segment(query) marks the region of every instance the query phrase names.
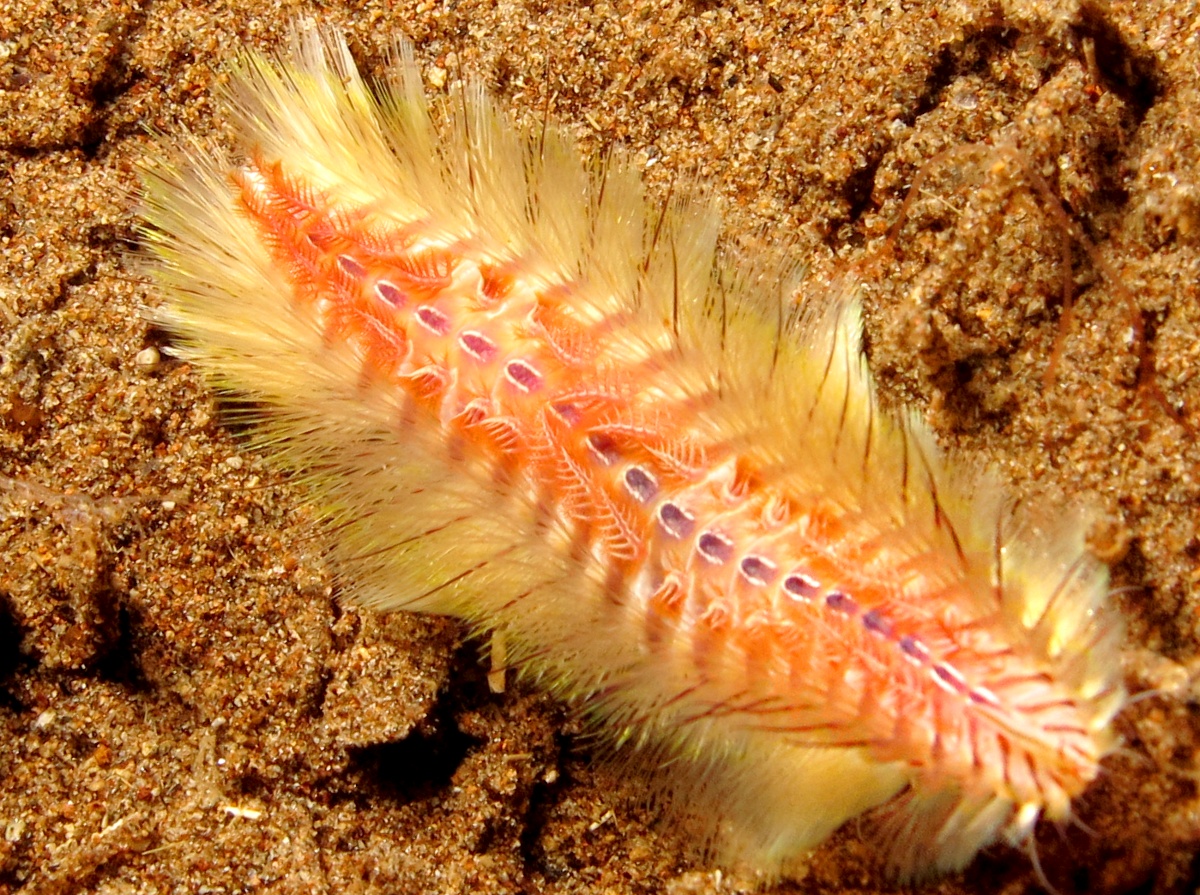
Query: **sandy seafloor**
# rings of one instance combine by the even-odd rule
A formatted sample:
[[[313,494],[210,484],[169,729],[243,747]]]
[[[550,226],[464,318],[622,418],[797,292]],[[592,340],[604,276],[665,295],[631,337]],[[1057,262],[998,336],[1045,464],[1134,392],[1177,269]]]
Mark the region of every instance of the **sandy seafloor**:
[[[447,90],[463,70],[482,78],[515,116],[536,124],[548,108],[592,151],[615,141],[634,153],[659,198],[673,181],[710,183],[725,206],[732,241],[786,243],[812,261],[812,292],[836,272],[863,271],[869,357],[887,403],[915,403],[947,446],[998,466],[1015,491],[1096,510],[1095,547],[1114,563],[1115,601],[1128,623],[1123,656],[1130,689],[1149,692],[1118,719],[1124,745],[1077,807],[1080,826],[1042,829],[1037,844],[1046,875],[1060,893],[1186,893],[1200,886],[1199,534],[1200,316],[1200,9],[1195,2],[641,2],[293,2],[48,2],[9,0],[0,5],[0,475],[0,893],[251,892],[328,893],[690,893],[743,891],[753,879],[710,867],[643,802],[637,778],[589,758],[589,747],[566,708],[522,685],[492,696],[476,648],[453,623],[402,616],[381,620],[339,605],[305,494],[240,446],[195,371],[159,351],[169,340],[145,319],[158,300],[126,260],[136,244],[136,164],[175,147],[188,129],[204,140],[225,140],[212,92],[239,44],[273,49],[301,13],[346,29],[363,66],[378,74],[393,35],[410,35],[430,84]],[[892,892],[852,824],[815,854],[806,877],[769,889],[781,892]],[[1021,147],[1111,271],[1074,241],[1075,319],[1062,325],[1063,229],[1009,155],[960,149],[978,141]],[[926,892],[1017,893],[1039,889],[1025,854],[998,846]],[[890,260],[878,252],[918,171],[926,171]]]

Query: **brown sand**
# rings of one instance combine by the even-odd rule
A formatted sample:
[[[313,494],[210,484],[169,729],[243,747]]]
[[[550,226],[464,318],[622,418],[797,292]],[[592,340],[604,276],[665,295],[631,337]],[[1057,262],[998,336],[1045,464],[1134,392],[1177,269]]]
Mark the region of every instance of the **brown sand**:
[[[1116,600],[1128,620],[1125,660],[1131,688],[1156,690],[1119,719],[1126,746],[1077,808],[1087,829],[1041,830],[1039,854],[1059,892],[1194,892],[1200,883],[1198,656],[1200,353],[1200,21],[1185,0],[811,3],[609,2],[368,0],[193,2],[8,0],[0,9],[0,475],[0,893],[251,892],[734,892],[748,881],[709,869],[639,801],[640,786],[589,758],[564,708],[523,687],[490,696],[474,648],[451,623],[403,616],[380,620],[336,605],[310,513],[297,489],[239,447],[193,370],[156,352],[165,339],[142,314],[158,302],[125,260],[135,243],[135,163],[192,132],[218,135],[211,90],[238,44],[274,48],[293,17],[306,12],[348,30],[362,64],[377,71],[393,33],[409,34],[432,83],[476,72],[516,116],[537,122],[548,106],[592,149],[616,141],[637,154],[659,196],[679,176],[714,184],[726,205],[733,239],[791,241],[814,261],[814,283],[835,270],[864,270],[870,356],[887,399],[920,405],[948,446],[997,463],[1016,487],[1096,507],[1106,520],[1094,541],[1115,563]],[[1061,230],[1010,154],[971,155],[964,144],[1018,145],[1110,265],[1116,282],[1074,243],[1075,317],[1063,328]],[[818,852],[807,879],[777,887],[781,893],[888,890],[852,828]],[[929,892],[1017,892],[1037,888],[1027,857],[999,846]],[[890,261],[878,252],[922,166],[926,172]]]

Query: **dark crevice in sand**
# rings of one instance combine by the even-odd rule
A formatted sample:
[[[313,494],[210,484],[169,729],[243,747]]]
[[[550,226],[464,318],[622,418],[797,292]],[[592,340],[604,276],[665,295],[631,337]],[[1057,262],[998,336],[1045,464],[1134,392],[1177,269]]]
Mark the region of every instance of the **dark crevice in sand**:
[[[1113,21],[1109,9],[1103,4],[1088,0],[1081,4],[1078,23],[1073,28],[1077,35],[1092,42],[1096,71],[1100,75],[1104,87],[1118,95],[1134,109],[1139,124],[1153,106],[1163,89],[1162,74],[1152,55],[1145,48],[1132,45]]]
[[[438,709],[404,740],[350,750],[349,773],[363,775],[382,796],[405,803],[433,798],[450,786],[451,780],[469,752],[483,741],[462,732],[456,724],[450,708],[443,702]]]

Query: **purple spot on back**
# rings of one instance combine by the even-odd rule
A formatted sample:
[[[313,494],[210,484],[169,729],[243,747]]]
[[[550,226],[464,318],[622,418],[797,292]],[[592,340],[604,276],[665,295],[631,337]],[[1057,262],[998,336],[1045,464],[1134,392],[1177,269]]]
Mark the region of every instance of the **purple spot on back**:
[[[448,317],[437,309],[427,305],[423,305],[418,308],[416,312],[417,319],[425,328],[436,335],[444,336],[450,331],[450,322]]]
[[[674,503],[666,502],[660,506],[658,513],[659,521],[668,534],[677,539],[687,538],[691,533],[694,525],[694,516]]]
[[[498,350],[496,344],[482,334],[475,331],[468,330],[460,334],[458,341],[463,348],[473,357],[477,360],[485,363],[493,358]]]
[[[777,565],[768,559],[754,555],[748,555],[741,560],[740,571],[744,578],[752,584],[759,586],[763,586],[770,583],[775,577],[777,572]]]
[[[968,695],[973,702],[995,708],[999,708],[1003,706],[994,692],[982,687],[975,687],[970,690]]]
[[[815,579],[802,573],[793,573],[784,578],[783,588],[789,595],[803,601],[811,601],[819,592],[820,585]]]
[[[542,385],[542,375],[532,366],[523,360],[516,359],[508,362],[505,366],[506,377],[515,385],[526,393],[533,392]]]
[[[698,549],[702,556],[712,564],[724,564],[732,557],[734,546],[732,541],[720,533],[712,532],[703,532],[699,538]]]
[[[891,637],[893,630],[891,623],[877,610],[871,610],[862,615],[862,623],[867,630],[887,638]]]
[[[611,439],[602,434],[592,433],[586,437],[585,442],[589,450],[603,466],[612,466],[619,457],[619,452]]]
[[[940,683],[955,693],[960,694],[967,692],[968,688],[966,681],[956,669],[943,663],[935,663],[932,668],[933,673]]]
[[[571,426],[577,425],[581,419],[581,413],[576,405],[566,402],[551,404],[551,410],[562,420],[566,423]]]
[[[827,607],[835,611],[847,614],[855,614],[858,610],[858,606],[855,600],[843,592],[837,591],[833,591],[826,596],[825,601]]]
[[[918,639],[910,635],[905,635],[899,639],[899,647],[904,654],[917,662],[922,663],[929,661],[931,657],[929,649]]]
[[[657,483],[653,476],[638,466],[631,466],[625,471],[624,478],[625,485],[630,494],[640,503],[648,503],[657,493]]]
[[[380,280],[375,284],[374,289],[377,297],[385,303],[395,308],[401,308],[405,303],[405,298],[404,294],[400,289],[390,282],[385,280]]]
[[[367,270],[358,260],[348,255],[341,254],[336,258],[339,266],[345,274],[355,279],[361,280],[366,276]]]

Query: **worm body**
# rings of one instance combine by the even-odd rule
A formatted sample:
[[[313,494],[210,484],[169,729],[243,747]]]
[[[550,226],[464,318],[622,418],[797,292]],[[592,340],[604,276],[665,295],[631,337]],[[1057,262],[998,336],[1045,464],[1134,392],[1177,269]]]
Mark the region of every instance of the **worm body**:
[[[775,876],[796,870],[810,850],[850,818],[873,809],[885,863],[902,880],[958,869],[992,841],[1024,842],[1040,817],[1063,820],[1114,744],[1108,723],[1124,701],[1116,652],[1120,624],[1106,607],[1107,570],[1085,551],[1082,520],[1049,507],[1013,507],[992,477],[943,455],[919,419],[882,413],[860,350],[860,316],[851,282],[820,303],[795,304],[796,266],[722,250],[718,215],[701,199],[649,206],[631,162],[618,153],[588,163],[559,130],[521,134],[476,87],[433,110],[408,49],[401,48],[387,84],[368,90],[340,37],[308,29],[285,61],[245,58],[228,97],[244,154],[233,162],[196,152],[148,173],[147,232],[154,277],[169,301],[163,319],[216,386],[256,401],[255,438],[270,455],[305,477],[334,531],[345,592],[370,607],[449,614],[502,636],[517,667],[583,707],[599,728],[646,763],[678,807],[706,821],[717,856]]]

